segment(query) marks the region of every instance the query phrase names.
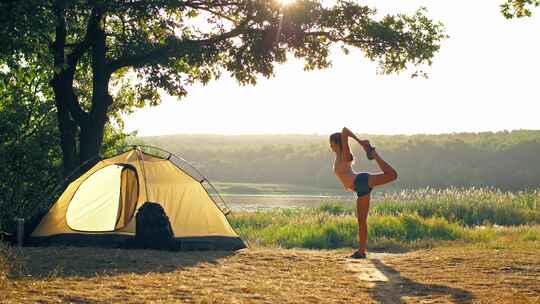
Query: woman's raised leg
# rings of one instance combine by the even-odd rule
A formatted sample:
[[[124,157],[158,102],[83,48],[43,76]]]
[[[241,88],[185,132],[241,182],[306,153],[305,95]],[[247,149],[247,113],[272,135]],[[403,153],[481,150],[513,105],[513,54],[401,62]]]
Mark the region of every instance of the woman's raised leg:
[[[373,156],[379,167],[383,172],[376,174],[370,174],[368,181],[368,185],[371,189],[376,186],[383,185],[393,181],[397,179],[398,175],[395,169],[382,159],[379,154],[375,151],[373,151]]]

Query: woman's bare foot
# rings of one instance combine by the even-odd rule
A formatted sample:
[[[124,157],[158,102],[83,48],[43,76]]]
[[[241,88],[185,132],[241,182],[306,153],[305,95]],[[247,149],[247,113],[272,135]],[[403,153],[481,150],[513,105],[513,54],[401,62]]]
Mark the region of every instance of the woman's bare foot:
[[[374,158],[374,154],[375,148],[370,144],[369,140],[358,140],[359,144],[362,146],[366,153],[367,158],[370,160],[371,160]]]
[[[364,251],[363,253],[358,251],[354,252],[350,257],[350,258],[357,259],[366,259],[366,254]]]

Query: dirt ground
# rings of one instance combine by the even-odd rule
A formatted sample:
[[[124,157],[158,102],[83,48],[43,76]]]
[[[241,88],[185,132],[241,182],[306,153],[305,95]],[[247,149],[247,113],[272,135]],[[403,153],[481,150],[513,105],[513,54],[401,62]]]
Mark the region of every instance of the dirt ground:
[[[350,260],[345,252],[327,251],[252,249],[234,253],[220,252],[191,252],[185,253],[138,250],[57,247],[53,248],[25,248],[18,252],[16,266],[9,278],[0,283],[0,303],[140,303],[144,302],[175,303],[529,303],[540,304],[540,251],[531,249],[510,249],[440,248],[399,254],[371,253],[368,260]]]

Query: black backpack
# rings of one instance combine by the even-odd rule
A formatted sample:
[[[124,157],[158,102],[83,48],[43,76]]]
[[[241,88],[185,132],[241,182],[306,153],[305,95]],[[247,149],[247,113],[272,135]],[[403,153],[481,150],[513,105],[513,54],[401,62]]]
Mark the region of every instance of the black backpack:
[[[170,222],[164,210],[160,204],[151,202],[145,202],[138,211],[136,215],[136,224],[135,245],[140,248],[163,249],[174,249],[175,245],[174,236]]]

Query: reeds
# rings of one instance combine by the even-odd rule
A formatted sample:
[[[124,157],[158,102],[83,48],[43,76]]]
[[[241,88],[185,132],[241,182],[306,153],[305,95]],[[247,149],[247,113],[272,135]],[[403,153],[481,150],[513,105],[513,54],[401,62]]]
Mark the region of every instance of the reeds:
[[[427,188],[419,190],[384,194],[373,203],[368,220],[368,238],[371,247],[381,247],[394,246],[410,248],[416,246],[420,243],[429,244],[439,241],[492,242],[504,238],[520,241],[538,242],[540,238],[538,226],[524,226],[540,224],[540,194],[538,190],[518,193],[504,192],[495,189],[477,188],[464,189],[452,188],[441,190]],[[327,203],[317,208],[309,209],[283,209],[266,212],[238,212],[232,219],[232,224],[253,245],[267,247],[328,249],[356,246],[358,234],[354,203]]]
[[[504,226],[519,225],[540,224],[540,190],[513,192],[505,192],[492,188],[452,188],[440,190],[428,188],[413,191],[409,190],[385,194],[376,202],[371,210],[371,215],[385,215],[416,214],[424,218],[441,217],[451,222],[456,222],[466,226],[471,226],[495,224]]]
[[[393,216],[408,214],[415,214],[424,218],[441,217],[451,222],[456,222],[466,226],[473,226],[494,224],[504,226],[540,224],[540,190],[513,192],[505,192],[491,188],[452,188],[442,190],[427,188],[416,190],[405,190],[383,194],[375,198],[370,209],[370,216],[388,215]],[[354,214],[356,205],[349,203],[327,203],[319,207],[320,211],[335,214]]]

